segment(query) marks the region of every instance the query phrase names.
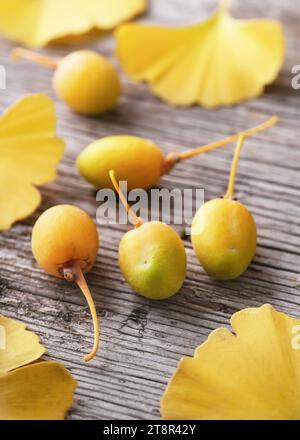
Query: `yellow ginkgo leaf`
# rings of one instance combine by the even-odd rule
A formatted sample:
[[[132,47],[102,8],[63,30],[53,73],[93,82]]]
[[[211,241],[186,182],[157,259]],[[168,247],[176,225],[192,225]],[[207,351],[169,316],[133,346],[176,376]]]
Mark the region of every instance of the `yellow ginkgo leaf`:
[[[0,315],[0,420],[49,419],[64,419],[67,410],[71,407],[76,386],[76,382],[68,371],[61,364],[54,362],[47,362],[31,363],[38,360],[46,351],[44,347],[40,345],[38,336],[32,332],[27,330],[25,325],[17,321]]]
[[[103,30],[108,30],[113,28],[122,22],[128,20],[141,13],[147,8],[147,0],[62,0],[0,0],[0,31],[8,37],[26,44],[33,47],[41,47],[53,40],[68,36],[85,34],[96,28]]]
[[[0,420],[59,420],[64,418],[67,411],[73,403],[73,395],[76,388],[76,382],[68,371],[61,365],[55,362],[40,362],[14,371],[0,377]]]
[[[8,372],[17,368],[28,364],[40,358],[45,352],[45,348],[39,343],[39,339],[37,335],[30,331],[26,330],[26,325],[20,322],[5,317],[0,315],[0,375]]]
[[[7,230],[18,220],[28,217],[39,205],[41,198],[40,194],[34,185],[41,185],[56,179],[56,167],[64,152],[64,141],[56,136],[56,119],[54,103],[47,95],[38,94],[23,97],[7,110],[0,118],[0,230]]]
[[[283,63],[284,57],[284,36],[281,24],[277,21],[264,19],[250,20],[235,20],[228,12],[223,2],[218,11],[205,22],[187,27],[171,28],[138,24],[123,24],[116,32],[118,56],[124,69],[131,78],[138,81],[145,81],[149,83],[154,93],[172,105],[188,106],[194,104],[199,104],[211,109],[221,105],[231,105],[260,95],[263,91],[265,86],[275,80]]]
[[[277,311],[269,305],[265,305],[260,308],[246,309],[232,316],[231,322],[235,335],[225,328],[220,328],[211,333],[207,341],[197,349],[193,358],[183,358],[180,362],[177,370],[170,382],[161,401],[161,408],[163,419],[232,419],[237,420],[244,419],[300,419],[300,321]]]

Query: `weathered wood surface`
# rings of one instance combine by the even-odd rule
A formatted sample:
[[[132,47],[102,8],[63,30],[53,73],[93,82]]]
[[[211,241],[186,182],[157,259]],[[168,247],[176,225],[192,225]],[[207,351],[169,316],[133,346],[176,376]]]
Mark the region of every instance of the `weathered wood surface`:
[[[283,20],[287,36],[287,56],[284,68],[277,82],[260,98],[232,108],[209,111],[200,108],[173,109],[153,97],[144,85],[131,85],[123,75],[124,94],[117,109],[101,118],[87,118],[72,114],[62,103],[57,102],[60,135],[67,139],[67,151],[59,170],[58,180],[42,189],[43,203],[37,213],[8,232],[0,234],[0,310],[3,314],[26,322],[31,329],[39,333],[51,359],[62,361],[72,372],[79,383],[74,407],[69,416],[73,419],[147,419],[159,417],[159,401],[168,380],[182,355],[191,355],[212,329],[228,324],[229,316],[242,308],[269,303],[295,316],[300,316],[299,274],[300,250],[300,207],[299,203],[300,133],[299,115],[300,107],[300,93],[291,88],[291,67],[300,63],[300,1],[259,0],[233,1],[233,11],[238,16],[268,16]],[[188,277],[180,294],[166,302],[151,302],[135,295],[123,281],[117,263],[118,242],[128,227],[101,227],[101,248],[95,269],[88,276],[101,320],[101,350],[97,359],[86,366],[81,358],[92,343],[91,320],[84,300],[76,287],[49,277],[38,268],[32,257],[30,246],[31,229],[35,219],[43,210],[57,203],[75,203],[95,216],[97,205],[94,190],[77,175],[74,163],[77,155],[85,145],[100,137],[111,134],[130,133],[153,139],[168,152],[209,142],[259,123],[275,112],[283,119],[280,125],[248,141],[241,160],[238,181],[238,196],[252,211],[257,219],[259,234],[259,244],[255,261],[245,275],[236,281],[227,283],[216,282],[204,274],[196,260],[189,239],[184,238],[188,256]],[[161,186],[169,188],[205,188],[206,199],[223,194],[226,184],[234,147],[230,147],[181,165],[161,181]],[[43,91],[52,96],[50,72],[28,64],[17,65],[9,60],[8,54],[12,44],[2,39],[0,43],[1,62],[7,69],[7,90],[0,93],[0,111],[23,94]],[[215,1],[150,0],[151,6],[145,20],[172,23],[194,22],[196,17],[203,18],[214,8]],[[114,44],[112,37],[88,44],[111,56]],[[47,49],[49,54],[64,55],[69,48]]]

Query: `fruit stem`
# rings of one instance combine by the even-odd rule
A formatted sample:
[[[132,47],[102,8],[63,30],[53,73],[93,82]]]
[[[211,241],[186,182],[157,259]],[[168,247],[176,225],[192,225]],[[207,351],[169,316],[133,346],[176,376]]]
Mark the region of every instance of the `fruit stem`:
[[[167,173],[178,163],[182,161],[214,150],[227,145],[238,140],[242,136],[245,138],[250,137],[269,128],[273,126],[279,122],[279,116],[273,116],[265,122],[255,127],[223,139],[203,146],[180,153],[172,153],[166,157],[165,164],[163,170],[163,174]]]
[[[14,60],[26,59],[47,67],[54,70],[58,67],[58,63],[59,62],[54,59],[22,48],[16,48],[11,51],[11,58]]]
[[[114,170],[110,170],[109,173],[110,178],[113,184],[115,189],[119,196],[127,212],[131,217],[134,223],[135,228],[137,228],[143,225],[143,223],[141,219],[137,216],[128,203],[126,198],[122,192],[116,179]]]
[[[98,350],[99,344],[99,326],[97,314],[94,302],[89,288],[87,284],[80,265],[79,261],[74,260],[63,268],[62,271],[64,278],[68,281],[76,283],[82,292],[86,299],[92,316],[94,332],[94,344],[91,352],[83,358],[87,363],[94,358]]]
[[[234,195],[236,177],[237,173],[238,165],[242,148],[244,143],[245,138],[244,136],[240,136],[238,140],[237,146],[235,151],[234,158],[232,164],[231,170],[228,187],[227,191],[224,197],[225,198],[229,199],[233,199]]]
[[[230,5],[231,1],[229,0],[221,0],[219,5],[218,10],[219,14],[224,14],[228,12],[230,8]]]

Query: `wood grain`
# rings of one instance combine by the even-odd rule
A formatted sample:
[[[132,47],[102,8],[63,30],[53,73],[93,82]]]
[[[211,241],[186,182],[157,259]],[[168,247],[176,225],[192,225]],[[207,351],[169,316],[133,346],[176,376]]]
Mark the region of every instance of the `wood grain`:
[[[300,17],[300,0],[233,1],[233,13],[239,17],[269,16],[283,21],[287,37],[287,55],[285,65],[276,83],[268,88],[264,96],[235,107],[209,111],[200,108],[172,109],[151,95],[146,85],[132,85],[123,75],[124,93],[117,109],[100,118],[87,118],[73,114],[61,103],[57,102],[59,133],[67,141],[67,150],[56,181],[42,188],[43,204],[32,217],[0,235],[0,312],[24,322],[41,336],[42,343],[48,348],[48,357],[62,361],[79,381],[74,408],[68,416],[73,419],[159,419],[159,400],[181,356],[192,354],[197,345],[204,341],[210,331],[219,326],[228,325],[230,315],[242,308],[270,303],[283,311],[299,317],[300,207],[299,202],[300,126],[299,121],[300,93],[291,88],[291,67],[299,63]],[[122,279],[117,262],[117,251],[120,238],[128,228],[124,226],[101,227],[101,248],[95,269],[87,277],[93,291],[98,312],[101,317],[101,350],[97,358],[87,366],[81,359],[93,342],[91,320],[84,299],[76,288],[46,275],[37,266],[32,257],[30,246],[31,228],[38,215],[50,206],[60,203],[75,203],[95,217],[97,206],[94,190],[78,176],[75,166],[76,155],[91,141],[110,134],[130,133],[152,139],[161,145],[165,152],[177,151],[215,140],[262,122],[275,112],[283,119],[279,126],[248,141],[241,160],[237,185],[239,198],[252,210],[258,223],[259,245],[255,260],[246,274],[236,281],[227,283],[215,282],[204,273],[197,262],[188,237],[183,234],[188,254],[188,276],[180,294],[167,302],[151,302],[135,295]],[[234,147],[230,147],[182,164],[160,182],[163,188],[204,188],[206,199],[223,194],[226,184]],[[0,39],[1,64],[7,68],[7,91],[0,91],[0,111],[24,94],[44,91],[54,98],[51,86],[51,72],[29,64],[16,65],[8,57],[13,43]],[[191,23],[206,16],[215,6],[215,1],[150,0],[150,11],[142,20],[173,24]],[[112,57],[114,42],[112,36],[102,40],[89,43],[89,47],[97,49]],[[44,49],[45,54],[65,55],[70,47]]]

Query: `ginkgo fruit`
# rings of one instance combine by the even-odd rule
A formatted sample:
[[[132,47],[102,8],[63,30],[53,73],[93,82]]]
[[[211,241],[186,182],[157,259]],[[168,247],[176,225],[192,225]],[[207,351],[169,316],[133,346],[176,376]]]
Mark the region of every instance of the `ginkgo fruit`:
[[[194,218],[191,230],[191,238],[193,247],[199,261],[207,273],[217,279],[222,280],[231,280],[236,278],[246,271],[252,260],[256,251],[257,237],[257,232],[255,220],[249,210],[242,204],[238,201],[234,199],[234,187],[240,153],[245,138],[241,137],[237,146],[232,166],[228,189],[224,197],[212,200],[206,203],[199,209]]]
[[[119,250],[119,263],[121,271],[125,279],[135,292],[149,299],[160,300],[166,299],[176,294],[182,286],[186,275],[187,261],[185,249],[183,244],[178,234],[169,226],[163,223],[157,222],[148,222],[144,223],[136,215],[128,205],[126,198],[121,191],[115,177],[115,173],[112,169],[109,174],[114,186],[120,197],[120,198],[135,222],[135,228],[124,235],[120,243]]]
[[[11,52],[14,59],[24,58],[31,60],[55,70],[53,78],[53,83],[54,89],[58,97],[63,101],[73,110],[79,113],[89,115],[97,115],[113,108],[116,104],[121,92],[121,84],[117,73],[115,69],[108,59],[96,52],[88,50],[80,50],[71,53],[59,61],[21,48],[17,48]]]
[[[149,83],[153,92],[171,105],[186,106],[198,104],[208,108],[212,108],[223,105],[231,105],[261,95],[265,87],[276,79],[284,60],[285,43],[283,30],[281,25],[278,21],[266,19],[244,20],[236,20],[230,15],[223,1],[218,11],[206,21],[195,25],[176,28],[131,23],[120,26],[116,31],[117,47],[118,56],[125,71],[132,79]]]
[[[120,181],[127,181],[127,186],[128,190],[139,188],[147,189],[156,185],[162,175],[170,172],[175,165],[182,161],[226,145],[237,140],[240,135],[247,137],[251,136],[272,126],[278,121],[278,117],[274,116],[264,123],[252,129],[243,132],[205,146],[179,153],[171,153],[166,157],[156,144],[148,140],[134,136],[109,136],[92,143],[83,150],[78,157],[77,162],[77,166],[79,171],[84,178],[98,188],[114,188],[109,177],[109,170],[114,169]]]
[[[45,45],[52,41],[87,34],[95,30],[101,30],[105,31],[113,29],[122,22],[130,19],[143,12],[147,6],[147,0],[49,0],[9,0],[0,0],[0,32],[12,39],[26,44],[33,47],[40,47]]]
[[[57,205],[47,210],[39,217],[34,226],[32,233],[32,248],[33,254],[40,267],[44,269],[48,274],[77,284],[81,290],[86,299],[92,315],[94,330],[94,345],[91,353],[85,356],[85,360],[89,361],[96,355],[99,344],[99,327],[96,309],[91,294],[83,275],[91,270],[95,262],[97,256],[99,244],[99,238],[96,226],[90,217],[83,210],[71,205]]]
[[[64,141],[56,136],[56,119],[54,103],[46,94],[24,96],[8,109],[0,118],[0,230],[8,230],[12,224],[29,216],[34,212],[41,202],[41,195],[37,187],[45,184],[55,179],[56,175],[56,167],[63,155],[64,149]]]

